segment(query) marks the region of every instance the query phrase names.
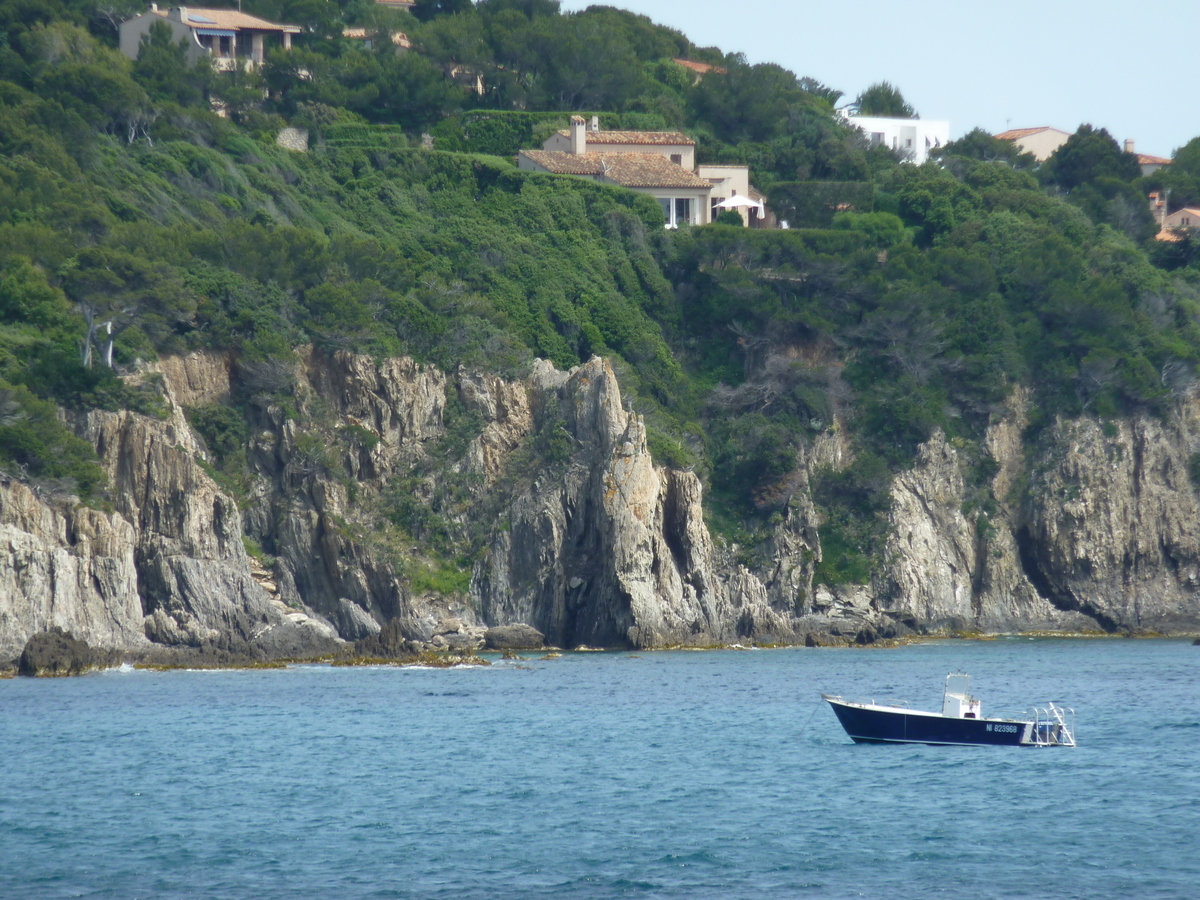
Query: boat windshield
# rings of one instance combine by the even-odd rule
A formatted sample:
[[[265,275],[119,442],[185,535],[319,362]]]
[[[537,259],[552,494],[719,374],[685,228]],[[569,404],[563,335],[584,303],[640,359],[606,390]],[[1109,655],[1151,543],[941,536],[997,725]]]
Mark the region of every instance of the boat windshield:
[[[969,696],[969,688],[970,676],[963,674],[951,674],[946,677],[945,692],[949,694]]]

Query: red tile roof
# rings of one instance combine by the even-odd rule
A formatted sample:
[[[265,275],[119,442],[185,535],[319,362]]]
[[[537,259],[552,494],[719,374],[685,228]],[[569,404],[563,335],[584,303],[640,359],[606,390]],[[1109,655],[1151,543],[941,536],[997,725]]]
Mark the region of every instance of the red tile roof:
[[[587,131],[587,143],[604,144],[676,145],[695,145],[695,141],[680,132],[619,131]],[[569,130],[559,130],[558,134],[569,137]]]
[[[1137,154],[1139,165],[1169,165],[1173,162],[1170,159],[1151,155],[1141,154]]]
[[[553,173],[580,176],[600,176],[616,184],[627,187],[656,187],[711,188],[711,182],[699,177],[659,154],[625,153],[589,153],[577,155],[562,151],[521,150],[522,155]]]

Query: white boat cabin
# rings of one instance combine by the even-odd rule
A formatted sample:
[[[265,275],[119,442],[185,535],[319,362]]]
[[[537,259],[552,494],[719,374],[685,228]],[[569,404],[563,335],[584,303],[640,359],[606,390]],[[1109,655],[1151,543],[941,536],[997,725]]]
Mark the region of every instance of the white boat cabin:
[[[969,686],[970,676],[963,674],[949,674],[946,679],[943,702],[942,715],[946,717],[976,719],[981,718],[981,701],[971,696],[969,692]]]

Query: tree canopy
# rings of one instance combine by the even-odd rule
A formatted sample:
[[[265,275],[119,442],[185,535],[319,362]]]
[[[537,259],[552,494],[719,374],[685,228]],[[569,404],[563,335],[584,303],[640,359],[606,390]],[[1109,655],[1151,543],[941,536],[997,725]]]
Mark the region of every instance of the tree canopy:
[[[888,82],[884,81],[870,85],[859,94],[852,105],[858,115],[891,118],[914,119],[919,117],[915,109],[905,100],[900,90]]]

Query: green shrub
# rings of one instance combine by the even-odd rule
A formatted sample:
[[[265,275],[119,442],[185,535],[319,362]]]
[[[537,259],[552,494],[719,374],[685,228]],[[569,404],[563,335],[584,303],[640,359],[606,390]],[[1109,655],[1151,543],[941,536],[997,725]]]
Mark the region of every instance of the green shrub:
[[[73,434],[59,421],[55,404],[38,399],[25,387],[0,381],[0,465],[11,474],[37,480],[54,480],[68,491],[77,490],[83,500],[94,501],[106,484],[107,478],[91,445]]]

